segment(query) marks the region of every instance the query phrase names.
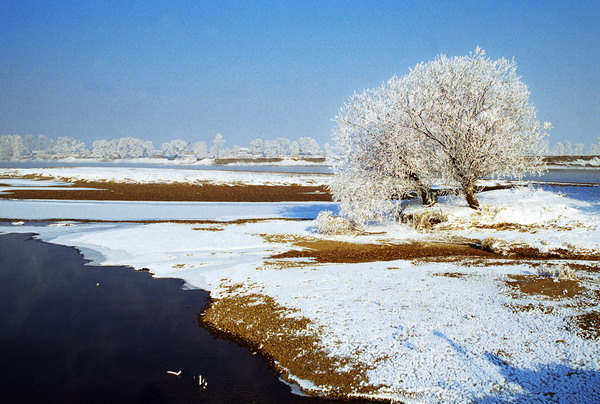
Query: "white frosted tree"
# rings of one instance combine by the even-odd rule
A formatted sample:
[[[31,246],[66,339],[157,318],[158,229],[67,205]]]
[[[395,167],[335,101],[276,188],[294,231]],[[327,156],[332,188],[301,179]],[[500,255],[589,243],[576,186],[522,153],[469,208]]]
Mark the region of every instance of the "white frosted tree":
[[[148,157],[152,153],[153,147],[152,142],[130,137],[108,140],[103,139],[93,142],[91,154],[95,158],[112,159],[137,158]]]
[[[180,139],[175,139],[167,143],[162,143],[161,151],[163,156],[169,158],[175,158],[181,155],[186,150],[190,143]]]
[[[590,145],[590,154],[593,155],[600,155],[600,137],[597,137],[595,143]]]
[[[299,148],[300,154],[311,156],[315,156],[320,154],[320,148],[316,140],[310,137],[301,137],[298,141]]]
[[[544,168],[541,151],[548,123],[543,124],[535,119],[535,108],[528,102],[529,90],[516,74],[516,64],[503,58],[494,61],[485,57],[485,52],[478,48],[468,56],[448,58],[442,55],[432,62],[418,64],[407,76],[393,78],[376,90],[368,90],[351,98],[335,119],[337,125],[333,133],[337,151],[333,167],[336,175],[332,187],[333,196],[341,202],[342,213],[360,220],[374,218],[395,206],[392,199],[413,191],[419,193],[427,204],[433,202],[428,194],[429,186],[435,182],[456,186],[463,192],[470,207],[476,209],[479,205],[475,195],[476,182],[486,176],[504,176],[519,177],[528,173],[541,172]]]
[[[27,152],[23,139],[20,135],[4,135],[0,137],[0,160],[10,160],[17,159],[25,155]]]
[[[409,118],[406,128],[423,136],[432,142],[443,154],[445,180],[458,186],[465,195],[470,207],[477,208],[479,204],[475,196],[476,181],[486,176],[501,176],[520,177],[526,174],[543,172],[544,166],[540,151],[546,130],[550,128],[550,123],[542,123],[537,120],[534,106],[529,103],[529,89],[516,73],[516,63],[503,58],[492,60],[486,57],[482,49],[478,48],[468,56],[449,58],[443,55],[430,62],[418,64],[406,77],[406,81],[391,79],[409,88],[406,96],[398,100],[398,107],[405,111]]]
[[[566,151],[564,143],[560,142],[556,142],[552,150],[552,155],[556,156],[560,156],[565,155],[565,151]]]
[[[70,137],[58,137],[58,139],[48,148],[47,152],[58,157],[82,157],[87,156],[88,152],[83,142],[77,139]]]
[[[219,158],[219,156],[220,152],[224,145],[225,141],[223,136],[221,133],[217,133],[214,137],[213,140],[212,149],[212,153],[214,157]]]
[[[299,145],[297,141],[293,141],[290,145],[290,154],[291,156],[295,156],[299,155],[300,151],[300,149]]]
[[[208,153],[208,151],[206,143],[202,141],[198,141],[200,142],[195,143],[193,149],[194,155],[195,155],[197,159],[203,159],[207,157]]]
[[[575,143],[573,147],[573,154],[577,156],[579,156],[583,155],[585,147],[585,145],[581,143]]]
[[[407,119],[403,110],[395,107],[394,99],[402,96],[403,87],[392,87],[385,85],[377,89],[364,91],[351,97],[334,120],[336,124],[333,134],[335,149],[332,157],[334,178],[330,185],[335,200],[340,202],[340,213],[358,222],[379,221],[397,213],[400,207],[398,200],[413,192],[418,193],[426,204],[435,203],[429,191],[431,185],[439,174],[430,163],[436,152],[426,138],[405,128]]]
[[[573,155],[573,147],[571,142],[569,141],[565,141],[564,144],[565,151],[564,149],[564,155],[570,156]]]
[[[264,142],[262,139],[258,138],[250,142],[250,153],[256,156],[263,156],[264,154]]]

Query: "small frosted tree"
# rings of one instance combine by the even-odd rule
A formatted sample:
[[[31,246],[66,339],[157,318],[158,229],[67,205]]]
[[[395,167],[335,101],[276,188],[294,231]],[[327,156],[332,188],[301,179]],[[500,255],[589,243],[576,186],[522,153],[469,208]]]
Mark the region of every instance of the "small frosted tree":
[[[203,159],[207,157],[208,153],[206,142],[200,141],[196,143],[195,142],[193,150],[195,155],[197,159]]]
[[[595,155],[600,155],[600,137],[597,137],[595,143],[590,145],[590,154]]]
[[[222,134],[221,133],[217,133],[214,138],[213,140],[212,151],[214,157],[218,158],[220,153],[220,150],[223,148],[225,141]]]
[[[180,139],[175,139],[168,143],[164,143],[161,148],[162,154],[164,157],[171,158],[175,158],[182,154],[186,150],[190,143]]]
[[[4,135],[0,137],[0,160],[8,160],[17,159],[21,157],[26,154],[26,148],[24,144],[23,139],[20,135]]]
[[[70,137],[58,137],[58,138],[47,151],[50,154],[56,155],[58,157],[69,157],[74,156],[81,157],[86,156],[88,152],[85,147],[85,144],[81,141],[77,139]]]

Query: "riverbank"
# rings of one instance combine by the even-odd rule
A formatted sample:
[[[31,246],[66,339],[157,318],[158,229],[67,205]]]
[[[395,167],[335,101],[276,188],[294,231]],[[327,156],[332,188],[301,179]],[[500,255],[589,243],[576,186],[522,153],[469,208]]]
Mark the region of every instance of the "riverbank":
[[[600,269],[600,220],[595,187],[582,187],[575,198],[536,188],[500,189],[480,194],[481,211],[469,210],[460,198],[444,197],[436,209],[445,219],[426,231],[418,231],[405,222],[369,227],[357,235],[325,235],[314,232],[311,221],[287,220],[293,218],[313,219],[321,210],[332,209],[326,202],[247,204],[228,218],[244,215],[260,219],[256,206],[271,220],[224,221],[222,212],[237,205],[231,202],[216,204],[198,202],[193,208],[213,220],[205,223],[162,223],[16,222],[2,224],[0,232],[36,232],[43,241],[78,247],[94,264],[111,265],[124,264],[149,271],[156,277],[185,279],[186,288],[200,288],[210,291],[212,303],[201,318],[204,324],[262,354],[288,380],[300,386],[305,393],[331,397],[361,397],[429,402],[543,399],[549,397],[565,403],[600,399],[598,354],[600,349],[597,335]],[[27,209],[41,216],[49,214],[47,201],[16,201],[1,203],[29,204]],[[172,212],[182,207],[176,202],[155,202],[156,209]],[[419,205],[406,207],[405,213],[421,214]],[[147,203],[128,202],[135,210],[146,209]],[[62,202],[64,219],[74,204]],[[81,218],[91,213],[82,209]]]

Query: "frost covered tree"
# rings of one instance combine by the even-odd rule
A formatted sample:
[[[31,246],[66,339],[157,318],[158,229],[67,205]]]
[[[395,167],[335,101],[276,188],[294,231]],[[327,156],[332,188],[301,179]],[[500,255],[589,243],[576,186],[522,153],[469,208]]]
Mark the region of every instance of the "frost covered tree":
[[[8,160],[17,159],[27,154],[27,150],[23,141],[23,138],[19,135],[4,135],[0,137],[0,160]]]
[[[262,139],[258,138],[250,142],[250,153],[257,156],[261,156],[264,155],[264,142]]]
[[[136,158],[148,157],[152,153],[153,147],[152,142],[130,137],[108,140],[104,140],[104,139],[93,142],[91,154],[93,157],[105,159],[113,159]]]
[[[418,64],[408,75],[393,78],[376,90],[368,90],[351,98],[334,120],[337,124],[334,134],[337,149],[334,164],[335,179],[332,186],[334,197],[341,202],[342,213],[352,215],[353,210],[364,210],[356,219],[366,219],[394,206],[392,199],[413,190],[421,194],[425,202],[431,202],[427,194],[430,185],[436,182],[455,186],[463,192],[469,206],[476,209],[479,205],[475,195],[476,182],[486,176],[504,176],[519,177],[528,173],[541,172],[544,166],[540,151],[548,123],[543,124],[535,119],[535,108],[528,102],[529,92],[527,87],[516,74],[516,63],[505,59],[491,60],[478,48],[466,57],[452,57],[440,56],[432,62]]]
[[[180,139],[175,139],[167,143],[162,143],[161,151],[163,156],[169,158],[176,158],[186,150],[190,143]]]
[[[195,155],[197,159],[203,159],[207,157],[208,153],[208,151],[206,143],[202,141],[198,141],[200,142],[195,143],[193,149],[194,155]]]
[[[82,157],[87,156],[88,152],[83,142],[77,139],[70,137],[58,137],[58,139],[48,148],[47,152],[58,157]]]
[[[399,208],[398,200],[412,192],[418,193],[426,205],[434,202],[429,191],[439,172],[430,164],[436,151],[425,137],[406,128],[408,119],[404,111],[396,106],[396,99],[403,96],[407,89],[402,86],[390,86],[388,82],[380,88],[353,95],[342,108],[334,120],[336,124],[333,134],[335,144],[332,155],[332,167],[335,174],[330,186],[335,200],[340,202],[341,214],[350,218],[359,223],[372,220],[384,220],[387,216],[396,214]]]
[[[573,147],[573,154],[577,156],[579,156],[583,155],[585,147],[585,145],[581,143],[575,143]]]
[[[223,148],[225,141],[222,134],[218,133],[214,136],[213,140],[212,151],[214,157],[218,158],[219,156],[220,150]]]
[[[478,48],[468,56],[448,58],[442,55],[432,62],[418,64],[407,76],[408,96],[398,101],[398,106],[405,111],[409,118],[406,127],[433,142],[446,158],[441,161],[444,165],[445,179],[461,188],[470,207],[477,208],[479,204],[475,196],[476,181],[488,175],[519,177],[529,173],[540,173],[544,167],[539,151],[549,123],[542,123],[537,120],[534,106],[529,103],[529,89],[516,73],[516,63],[503,58],[492,60],[486,57],[482,49]]]
[[[565,145],[561,142],[556,142],[555,145],[552,150],[552,155],[556,156],[560,156],[565,155],[565,150],[566,152]]]
[[[315,139],[308,137],[301,137],[298,141],[298,143],[300,154],[312,156],[319,155],[320,153],[320,148],[318,144]]]
[[[590,145],[590,154],[593,155],[600,155],[600,137],[597,137],[595,143]]]

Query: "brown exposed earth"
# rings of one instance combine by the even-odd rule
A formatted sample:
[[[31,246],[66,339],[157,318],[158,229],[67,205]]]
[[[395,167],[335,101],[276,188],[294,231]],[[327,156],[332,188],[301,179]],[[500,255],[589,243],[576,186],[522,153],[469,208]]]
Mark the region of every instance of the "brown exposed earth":
[[[325,186],[279,185],[275,186],[265,185],[227,185],[205,184],[161,183],[138,184],[109,182],[88,182],[76,181],[71,183],[76,187],[93,188],[89,190],[71,190],[68,186],[61,190],[45,189],[26,190],[22,189],[12,190],[8,193],[0,193],[0,199],[43,199],[66,200],[101,200],[124,201],[199,201],[222,202],[268,202],[297,201],[331,201],[331,195]]]
[[[352,263],[399,260],[410,260],[428,257],[445,257],[449,256],[460,257],[480,257],[499,258],[496,254],[483,250],[472,245],[444,243],[431,243],[415,242],[400,244],[366,244],[324,240],[301,240],[293,243],[303,249],[295,249],[271,256],[268,259],[278,259],[299,258],[310,259],[319,263]]]
[[[506,281],[506,284],[513,289],[525,294],[532,295],[541,295],[552,298],[558,298],[571,297],[575,296],[584,290],[584,288],[580,286],[578,280],[564,279],[557,279],[545,276],[529,275],[509,275],[510,280]]]
[[[237,289],[243,289],[245,285],[230,285],[227,295],[217,300],[211,300],[208,307],[199,317],[199,322],[218,335],[227,337],[249,347],[252,351],[257,352],[282,374],[285,380],[292,381],[288,375],[292,374],[300,379],[309,380],[323,390],[317,391],[307,391],[307,393],[317,394],[332,398],[347,397],[371,393],[375,387],[363,385],[367,380],[365,373],[366,368],[353,363],[347,359],[333,358],[324,351],[314,333],[309,331],[310,320],[292,315],[294,311],[278,305],[269,296],[258,294],[237,294]],[[348,370],[339,371],[342,367]]]

